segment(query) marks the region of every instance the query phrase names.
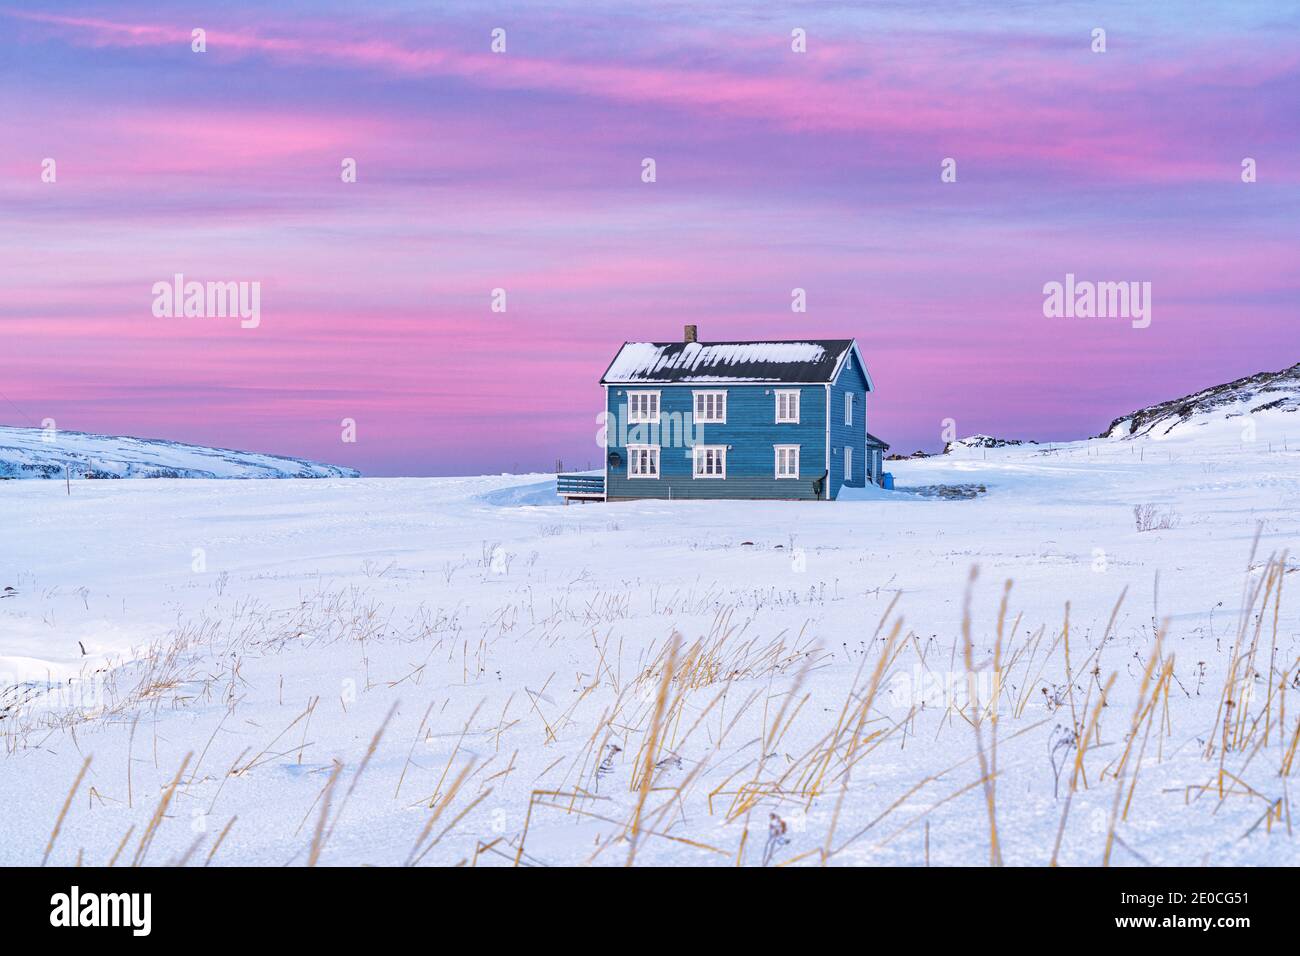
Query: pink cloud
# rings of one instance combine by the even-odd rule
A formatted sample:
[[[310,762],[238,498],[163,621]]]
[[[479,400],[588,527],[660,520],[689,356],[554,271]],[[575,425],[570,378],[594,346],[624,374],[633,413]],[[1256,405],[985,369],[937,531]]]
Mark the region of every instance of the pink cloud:
[[[1290,50],[1264,65],[1256,55],[1215,46],[1179,62],[1098,60],[1081,47],[1077,56],[1028,49],[1032,38],[986,36],[977,41],[1008,52],[1018,64],[1014,72],[969,37],[923,35],[899,51],[891,44],[859,45],[830,41],[815,42],[805,58],[776,47],[756,58],[754,41],[735,45],[750,56],[720,69],[681,64],[585,61],[407,45],[380,38],[337,39],[337,29],[296,36],[214,29],[208,32],[209,56],[260,55],[290,63],[316,65],[324,62],[409,77],[456,77],[487,89],[559,93],[622,104],[657,105],[700,114],[766,122],[790,129],[871,133],[877,136],[906,134],[959,148],[967,157],[992,161],[1018,157],[1148,178],[1194,180],[1219,174],[1201,160],[1183,159],[1179,141],[1187,132],[1160,111],[1140,110],[1140,132],[1126,116],[1115,116],[1105,98],[1141,87],[1151,102],[1188,85],[1223,90],[1249,89],[1295,72],[1300,56]],[[189,46],[190,31],[172,26],[23,12],[9,15],[49,27],[77,42],[98,46]],[[972,135],[971,117],[979,116],[979,135]]]
[[[1215,380],[1184,381],[1219,352],[1228,377],[1257,369],[1294,336],[1294,234],[1283,214],[1298,172],[1276,160],[1296,138],[1282,75],[1296,68],[1296,54],[1189,45],[1177,56],[1094,60],[1033,36],[875,35],[862,44],[814,39],[806,59],[790,56],[784,34],[658,33],[609,54],[593,45],[551,60],[514,45],[506,58],[442,48],[434,33],[369,38],[336,21],[209,30],[209,57],[236,82],[229,93],[188,60],[189,28],[17,13],[30,31],[109,53],[75,58],[87,72],[76,92],[38,84],[5,94],[10,135],[0,147],[0,193],[9,212],[0,315],[13,342],[3,392],[64,427],[167,436],[340,460],[374,471],[443,471],[542,464],[592,449],[598,376],[620,340],[676,338],[689,321],[708,339],[815,334],[858,336],[881,388],[872,410],[886,439],[933,448],[939,419],[960,413],[964,428],[1051,438],[1099,430],[1114,413]],[[1141,338],[1117,325],[1050,324],[1041,317],[1039,287],[1065,273],[1156,282],[1156,322]],[[149,314],[150,284],[179,270],[191,278],[262,280],[264,323],[254,332],[214,320],[156,320]],[[1266,179],[1248,188],[1236,180],[1238,156],[1259,148]],[[650,150],[662,157],[660,183],[638,183],[639,158]],[[338,445],[340,417],[361,421],[360,450]],[[122,98],[113,82],[157,81],[156,95]],[[809,289],[810,314],[793,318],[787,296],[795,284]],[[353,87],[355,96],[305,90],[304,76]],[[340,185],[338,160],[358,155],[361,183]],[[959,157],[960,183],[938,184],[938,159]],[[59,156],[59,186],[39,183],[37,162]],[[510,313],[489,313],[488,291],[508,287]]]

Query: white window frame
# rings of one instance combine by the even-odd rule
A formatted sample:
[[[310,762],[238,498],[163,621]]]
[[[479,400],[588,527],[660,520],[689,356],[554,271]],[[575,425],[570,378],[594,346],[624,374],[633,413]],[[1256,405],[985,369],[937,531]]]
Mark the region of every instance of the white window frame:
[[[853,480],[852,473],[852,468],[853,450],[852,446],[845,446],[844,451],[844,482],[850,482]]]
[[[693,478],[706,480],[713,479],[721,480],[726,478],[727,456],[727,445],[695,445],[693,451]],[[720,458],[721,473],[705,473],[703,469],[707,466],[709,452],[713,453],[717,462]]]
[[[629,390],[627,394],[628,424],[659,424],[661,409],[661,393],[657,390]],[[643,399],[635,402],[634,397]],[[653,411],[647,406],[653,404]]]
[[[658,479],[661,474],[661,457],[659,445],[643,444],[629,444],[627,448],[628,458],[628,467],[627,476],[629,480],[636,479]],[[638,470],[638,464],[643,461],[647,462],[653,461],[653,474],[646,470]],[[647,456],[642,459],[642,452]]]
[[[800,424],[800,391],[796,389],[777,389],[774,394],[775,408],[775,423],[783,423]],[[781,397],[786,396],[786,410],[787,414],[783,417],[781,413]],[[790,405],[793,401],[793,415],[790,414]]]
[[[845,419],[844,424],[847,426],[852,426],[853,420],[854,393],[848,391],[845,395]]]
[[[776,480],[798,479],[800,466],[800,445],[783,444],[774,446],[774,476]],[[783,473],[781,466],[782,452],[793,453],[793,473]]]
[[[727,424],[727,390],[695,390],[693,394],[693,419],[696,424]],[[701,413],[707,408],[708,397],[712,397],[714,415],[710,418]]]

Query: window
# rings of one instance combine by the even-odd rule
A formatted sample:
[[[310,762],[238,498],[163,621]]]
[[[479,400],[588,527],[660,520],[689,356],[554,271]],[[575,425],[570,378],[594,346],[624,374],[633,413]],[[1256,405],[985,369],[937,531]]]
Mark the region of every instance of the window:
[[[727,393],[723,391],[694,391],[694,421],[698,424],[704,424],[711,423],[726,424],[726,404]]]
[[[844,481],[848,482],[852,480],[852,466],[853,448],[847,445],[844,449]]]
[[[694,451],[694,478],[717,478],[722,479],[726,477],[726,446],[695,446]]]
[[[660,393],[656,391],[628,392],[628,423],[633,424],[656,424],[660,422]]]
[[[854,397],[853,393],[846,393],[845,397],[844,416],[844,424],[850,427],[853,423],[853,401]]]
[[[799,457],[800,445],[776,445],[775,450],[775,479],[797,479],[799,475]]]
[[[628,445],[628,478],[659,478],[660,447],[656,445]]]
[[[799,392],[795,390],[777,390],[775,394],[776,398],[776,423],[799,423],[800,417]]]

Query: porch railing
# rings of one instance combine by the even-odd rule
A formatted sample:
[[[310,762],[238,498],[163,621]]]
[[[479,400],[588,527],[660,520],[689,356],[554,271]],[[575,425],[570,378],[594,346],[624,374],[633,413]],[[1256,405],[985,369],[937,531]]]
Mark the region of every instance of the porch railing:
[[[557,494],[563,498],[601,499],[605,498],[605,478],[603,474],[559,474],[557,478]]]

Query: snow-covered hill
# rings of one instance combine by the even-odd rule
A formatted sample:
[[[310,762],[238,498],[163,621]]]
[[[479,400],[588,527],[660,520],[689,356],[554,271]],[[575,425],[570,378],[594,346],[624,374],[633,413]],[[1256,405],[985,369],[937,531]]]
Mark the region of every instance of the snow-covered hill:
[[[1260,373],[1137,410],[1114,420],[1100,437],[1126,439],[1140,437],[1163,439],[1201,425],[1265,413],[1270,416],[1300,411],[1300,362],[1291,367],[1277,372]],[[1300,427],[1300,415],[1296,415],[1296,424]]]
[[[996,448],[1038,444],[1034,440],[1004,439],[982,434],[977,434],[946,443],[942,454],[948,454],[954,451],[964,449]]]
[[[1185,446],[1189,452],[1208,454],[1212,450],[1237,449],[1244,443],[1279,441],[1285,446],[1300,435],[1300,363],[1279,372],[1263,372],[1139,409],[1115,419],[1101,435],[1077,444],[1082,448],[1090,442],[1145,439]],[[987,458],[989,449],[1029,451],[1039,444],[1032,440],[1006,439],[976,434],[946,443],[942,456],[970,457],[969,452]],[[1070,443],[1055,443],[1039,448],[1040,454],[1053,454]],[[906,460],[906,456],[889,456],[889,461]],[[912,459],[929,457],[917,452]]]
[[[208,447],[165,440],[106,436],[79,432],[0,426],[0,479],[60,479],[64,476],[106,478],[332,478],[361,476],[355,469],[296,458]]]

